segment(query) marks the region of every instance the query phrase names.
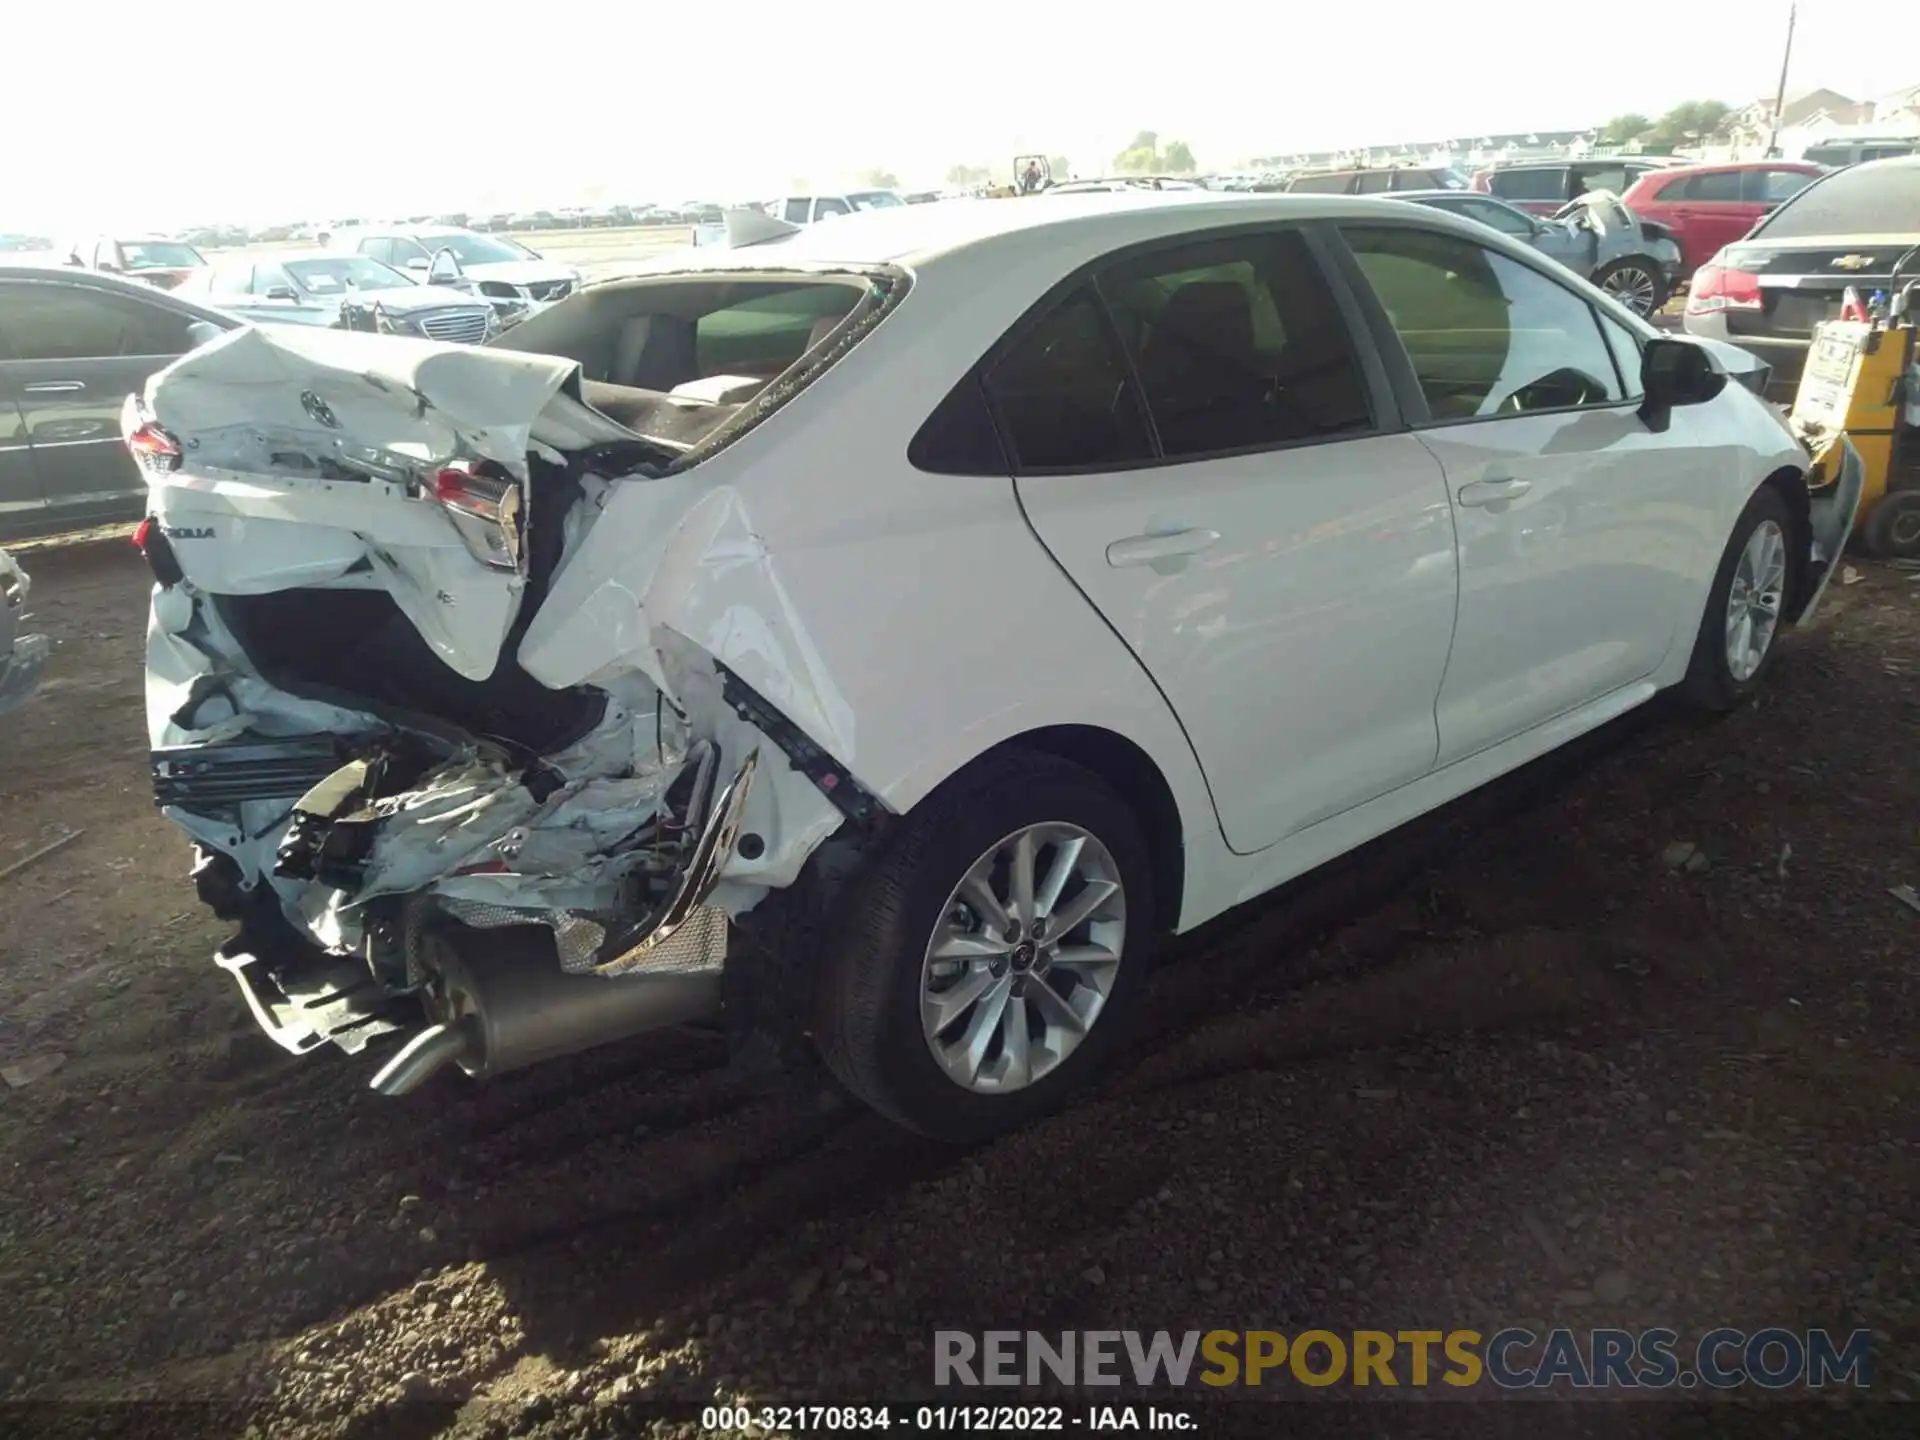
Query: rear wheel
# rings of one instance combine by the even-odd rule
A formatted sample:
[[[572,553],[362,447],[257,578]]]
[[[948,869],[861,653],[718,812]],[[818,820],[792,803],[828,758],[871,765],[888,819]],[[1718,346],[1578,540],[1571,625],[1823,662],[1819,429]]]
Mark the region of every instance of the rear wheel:
[[[1660,308],[1667,298],[1663,281],[1652,263],[1634,256],[1609,263],[1594,275],[1593,283],[1640,316],[1648,316]]]
[[[1881,558],[1920,559],[1920,490],[1889,492],[1875,505],[1862,528],[1862,540],[1869,554]]]
[[[823,960],[816,998],[815,1035],[828,1066],[860,1098],[902,1125],[939,1138],[966,1142],[1006,1130],[1056,1106],[1093,1076],[1128,1027],[1145,977],[1145,942],[1155,926],[1146,845],[1132,811],[1098,776],[1054,756],[1011,754],[994,758],[954,779],[908,816],[863,880],[849,892]]]
[[[1797,582],[1799,566],[1793,547],[1794,528],[1783,499],[1769,487],[1756,492],[1739,518],[1712,583],[1687,676],[1680,687],[1683,698],[1701,709],[1718,712],[1730,710],[1750,696],[1758,687],[1774,656],[1787,600]]]

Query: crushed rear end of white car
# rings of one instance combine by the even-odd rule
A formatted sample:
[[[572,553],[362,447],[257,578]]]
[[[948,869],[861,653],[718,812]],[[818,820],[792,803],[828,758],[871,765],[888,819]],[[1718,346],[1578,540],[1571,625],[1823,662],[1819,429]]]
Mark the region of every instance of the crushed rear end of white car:
[[[850,819],[873,819],[879,803],[808,735],[809,710],[828,702],[801,662],[807,641],[741,497],[698,471],[702,460],[778,410],[865,333],[906,289],[904,276],[841,275],[818,281],[846,287],[845,317],[786,371],[650,392],[583,381],[581,364],[543,354],[331,332],[241,329],[173,364],[128,403],[122,426],[152,490],[141,542],[155,575],[147,651],[147,707],[156,803],[194,839],[199,896],[239,931],[217,955],[265,1031],[294,1054],[332,1044],[352,1054],[397,1030],[374,1088],[402,1094],[449,1064],[485,1076],[664,1025],[720,1016],[733,918],[793,881],[814,850]],[[746,631],[764,666],[749,677],[715,658],[716,632],[688,634],[692,612]],[[621,573],[580,574],[609,549],[616,530]]]

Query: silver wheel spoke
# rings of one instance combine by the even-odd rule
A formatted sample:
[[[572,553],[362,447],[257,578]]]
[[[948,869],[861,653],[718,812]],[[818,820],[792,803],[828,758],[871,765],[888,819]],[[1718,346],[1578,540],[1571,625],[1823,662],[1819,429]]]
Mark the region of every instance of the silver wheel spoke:
[[[1036,918],[1035,903],[1035,874],[1037,842],[1033,829],[1022,831],[1014,845],[1011,857],[1010,906],[1015,918],[1023,925],[1029,925]]]
[[[1063,946],[1054,955],[1051,962],[1053,967],[1078,971],[1084,969],[1096,970],[1118,965],[1120,957],[1105,946],[1095,945]]]
[[[1094,915],[1102,905],[1118,891],[1119,887],[1116,882],[1090,880],[1052,919],[1051,932],[1052,937],[1064,937]]]
[[[1046,1024],[1076,1034],[1084,1033],[1088,1026],[1080,1014],[1043,978],[1029,990],[1028,994]]]
[[[980,856],[954,886],[923,954],[920,1007],[923,1034],[936,1061],[955,1084],[975,1093],[1006,1093],[1038,1082],[1070,1057],[1099,1018],[1118,975],[1126,937],[1126,897],[1116,862],[1097,836],[1067,821],[1047,821],[1010,833]],[[1042,918],[1048,923],[1038,937],[1029,928]]]
[[[932,1023],[935,1036],[944,1033],[977,1000],[999,982],[985,965],[981,965],[932,997],[937,1013]]]
[[[945,961],[993,958],[1004,954],[1007,946],[991,934],[977,934],[948,929],[936,937],[930,952],[931,959]]]
[[[1086,836],[1077,836],[1058,843],[1048,872],[1035,897],[1038,915],[1050,918],[1064,888],[1072,876],[1086,842]]]
[[[971,1085],[979,1078],[980,1071],[992,1042],[999,1030],[1011,993],[1012,983],[1009,977],[999,977],[991,986],[980,1002],[958,1042],[949,1053],[949,1069],[956,1069],[964,1083]]]
[[[1002,1052],[1004,1063],[999,1079],[1002,1087],[1010,1089],[1022,1087],[1031,1082],[1029,1020],[1026,999],[1012,994],[1007,1002],[1002,1020],[1003,1041]]]
[[[1011,927],[1011,919],[1001,901],[994,893],[987,877],[980,872],[977,865],[960,886],[960,899],[972,908],[990,930],[997,935],[1004,935]]]

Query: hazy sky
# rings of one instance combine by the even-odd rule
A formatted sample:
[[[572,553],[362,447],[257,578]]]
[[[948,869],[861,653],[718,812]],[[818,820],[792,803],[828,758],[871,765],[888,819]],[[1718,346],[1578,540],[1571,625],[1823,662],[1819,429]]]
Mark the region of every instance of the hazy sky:
[[[955,161],[1009,169],[1015,153],[1066,155],[1080,173],[1098,172],[1140,128],[1189,141],[1202,166],[1226,168],[1257,154],[1501,130],[1584,127],[1629,109],[1655,114],[1687,97],[1742,103],[1774,92],[1785,28],[1787,0],[1690,7],[1479,0],[1477,4],[1191,0],[1152,6],[907,0],[847,6],[739,0],[668,4],[612,0],[196,0],[159,6],[114,0],[0,0],[7,4],[0,132],[7,139],[0,230],[297,219],[380,212],[753,197],[801,180],[826,188],[878,165],[912,186],[937,185]],[[1920,60],[1910,47],[1874,43],[1906,0],[1801,0],[1789,89],[1825,85],[1862,99],[1920,81]]]

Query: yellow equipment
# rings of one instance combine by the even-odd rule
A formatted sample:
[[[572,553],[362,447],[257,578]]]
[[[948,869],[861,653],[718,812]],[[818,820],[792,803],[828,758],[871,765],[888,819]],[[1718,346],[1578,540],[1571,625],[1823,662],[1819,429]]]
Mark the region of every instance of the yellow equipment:
[[[1789,417],[1794,429],[1815,456],[1809,486],[1817,488],[1837,478],[1843,432],[1858,450],[1865,470],[1856,532],[1869,555],[1920,559],[1920,353],[1912,308],[1917,285],[1907,285],[1868,318],[1845,318],[1818,325]],[[1846,313],[1861,314],[1866,309],[1851,295]]]

